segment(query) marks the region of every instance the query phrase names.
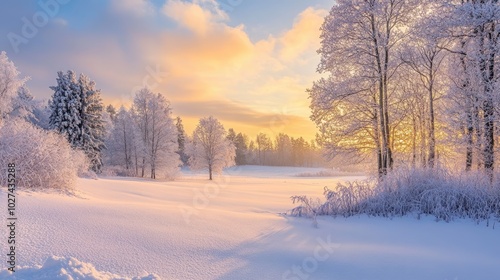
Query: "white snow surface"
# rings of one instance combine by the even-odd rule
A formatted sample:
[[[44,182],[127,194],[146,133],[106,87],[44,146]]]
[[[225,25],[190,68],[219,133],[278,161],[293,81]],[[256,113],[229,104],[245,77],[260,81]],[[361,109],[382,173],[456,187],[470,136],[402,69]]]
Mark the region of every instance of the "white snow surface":
[[[500,249],[500,229],[466,220],[459,220],[451,223],[437,222],[431,217],[408,217],[389,219],[362,216],[347,218],[318,217],[319,227],[314,228],[310,219],[292,217],[282,214],[293,207],[290,200],[290,195],[304,195],[321,197],[324,186],[334,186],[339,181],[363,179],[358,176],[304,178],[294,176],[298,173],[318,171],[305,168],[281,168],[248,166],[230,169],[229,175],[220,176],[213,182],[208,181],[204,173],[184,172],[184,176],[173,182],[162,182],[143,179],[121,178],[79,179],[76,196],[52,192],[18,192],[17,203],[16,253],[19,267],[13,275],[6,270],[5,253],[0,268],[0,279],[295,279],[416,279],[495,279],[499,277]],[[7,226],[0,227],[0,236],[7,237]],[[0,218],[5,222],[7,209],[0,209]],[[0,199],[5,208],[6,194],[2,188]]]

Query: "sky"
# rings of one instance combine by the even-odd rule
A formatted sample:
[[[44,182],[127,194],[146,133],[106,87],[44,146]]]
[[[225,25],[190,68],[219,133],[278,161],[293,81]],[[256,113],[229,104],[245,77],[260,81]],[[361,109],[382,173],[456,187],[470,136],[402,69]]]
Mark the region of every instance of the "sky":
[[[165,95],[171,104],[174,116],[181,116],[188,132],[192,131],[200,118],[211,115],[219,119],[227,129],[232,128],[253,137],[261,132],[273,137],[282,131],[292,136],[313,139],[316,132],[315,126],[309,119],[310,112],[306,89],[320,76],[315,71],[320,58],[316,52],[320,45],[320,28],[326,14],[333,4],[333,0],[82,0],[3,0],[0,4],[0,51],[5,51],[23,75],[31,78],[27,85],[37,99],[50,99],[52,92],[49,87],[55,85],[57,71],[73,70],[88,75],[101,90],[104,104],[129,107],[137,90],[145,86]]]

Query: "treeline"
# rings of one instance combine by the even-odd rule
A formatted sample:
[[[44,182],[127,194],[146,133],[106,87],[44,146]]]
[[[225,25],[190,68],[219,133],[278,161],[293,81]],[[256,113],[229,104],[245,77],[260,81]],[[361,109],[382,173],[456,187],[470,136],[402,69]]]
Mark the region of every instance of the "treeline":
[[[321,155],[321,150],[316,144],[314,140],[308,142],[301,137],[297,138],[293,138],[284,133],[280,133],[273,138],[263,133],[259,133],[254,139],[250,139],[247,135],[240,133],[236,133],[233,129],[229,129],[227,138],[236,146],[236,165],[257,165],[280,166],[301,166],[306,167],[321,166],[326,164]]]
[[[295,138],[289,136],[283,133],[279,133],[274,139],[267,134],[259,133],[253,140],[247,135],[230,128],[227,132],[226,139],[230,141],[235,147],[235,165],[242,165],[292,166],[312,167],[324,166],[328,163],[323,159],[321,149],[314,140],[308,141],[301,137]],[[106,106],[106,111],[112,121],[112,125],[111,135],[108,139],[108,148],[105,154],[110,165],[118,164],[126,167],[127,170],[133,170],[132,174],[142,174],[143,167],[140,163],[136,164],[135,156],[132,150],[136,141],[130,133],[134,125],[136,100],[131,110],[122,107],[118,109],[111,105]],[[177,153],[183,166],[189,166],[189,155],[187,151],[189,143],[192,141],[192,137],[186,133],[183,123],[182,118],[178,116],[175,121],[178,148]],[[123,146],[127,146],[127,142],[129,151],[123,150]],[[117,145],[122,150],[116,150]],[[127,139],[129,133],[132,138]]]

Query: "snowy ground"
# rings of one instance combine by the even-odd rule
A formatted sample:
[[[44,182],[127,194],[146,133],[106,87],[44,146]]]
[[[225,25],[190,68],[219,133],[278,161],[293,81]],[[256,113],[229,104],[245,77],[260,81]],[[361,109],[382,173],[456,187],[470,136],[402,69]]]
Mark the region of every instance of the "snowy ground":
[[[396,279],[458,279],[500,279],[500,224],[494,229],[468,221],[457,221],[452,223],[436,222],[429,217],[418,220],[412,217],[392,219],[357,217],[347,219],[324,217],[319,218],[319,228],[314,228],[310,219],[288,217],[282,214],[293,207],[289,197],[296,194],[321,196],[324,185],[333,186],[338,181],[356,179],[361,177],[295,177],[297,173],[319,171],[314,169],[245,167],[230,169],[229,174],[210,183],[204,175],[187,172],[174,183],[122,178],[80,179],[78,185],[79,193],[77,197],[52,193],[35,193],[19,192],[18,200],[17,256],[20,265],[29,267],[18,271],[11,277],[4,269],[0,274],[0,279],[50,279],[85,279],[119,279],[138,276],[154,279],[153,273],[164,279]],[[1,205],[5,206],[6,196],[3,190],[0,195]],[[0,209],[0,218],[6,222],[6,210]],[[1,227],[0,236],[7,236],[6,227]],[[6,240],[0,246],[7,247]]]

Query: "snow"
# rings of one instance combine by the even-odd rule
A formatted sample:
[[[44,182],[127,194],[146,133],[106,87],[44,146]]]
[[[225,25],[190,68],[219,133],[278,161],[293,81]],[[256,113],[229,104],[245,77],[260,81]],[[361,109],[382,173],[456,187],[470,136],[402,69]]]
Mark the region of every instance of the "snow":
[[[294,175],[306,172],[315,173],[318,169],[245,166],[232,168],[229,175],[217,177],[213,183],[194,173],[182,172],[186,175],[173,182],[113,177],[97,179],[79,179],[77,192],[74,196],[52,192],[18,192],[17,256],[19,265],[25,267],[14,274],[19,279],[49,279],[128,279],[138,276],[154,278],[154,274],[163,279],[402,279],[491,279],[498,271],[500,245],[498,229],[466,220],[459,220],[451,223],[435,222],[433,218],[425,217],[419,220],[413,217],[389,219],[361,217],[344,218],[318,217],[319,227],[314,228],[310,219],[292,217],[282,214],[294,207],[290,200],[290,195],[306,195],[321,198],[324,186],[332,186],[341,181],[363,178],[358,176],[303,178]],[[7,271],[3,270],[0,274],[1,279],[6,279]],[[5,201],[7,196],[2,189],[0,200]],[[0,234],[6,236],[6,229],[2,226]],[[5,211],[0,211],[1,217],[5,222]]]
[[[138,278],[139,277],[129,278],[106,272],[97,271],[92,264],[81,262],[74,258],[67,258],[54,256],[50,256],[42,266],[30,268],[28,267],[20,269],[14,273],[15,274],[3,272],[0,276],[12,279],[65,279],[70,280],[74,279],[97,280],[124,280],[129,279],[136,280],[153,280],[160,279],[158,276],[151,274],[147,276]]]

